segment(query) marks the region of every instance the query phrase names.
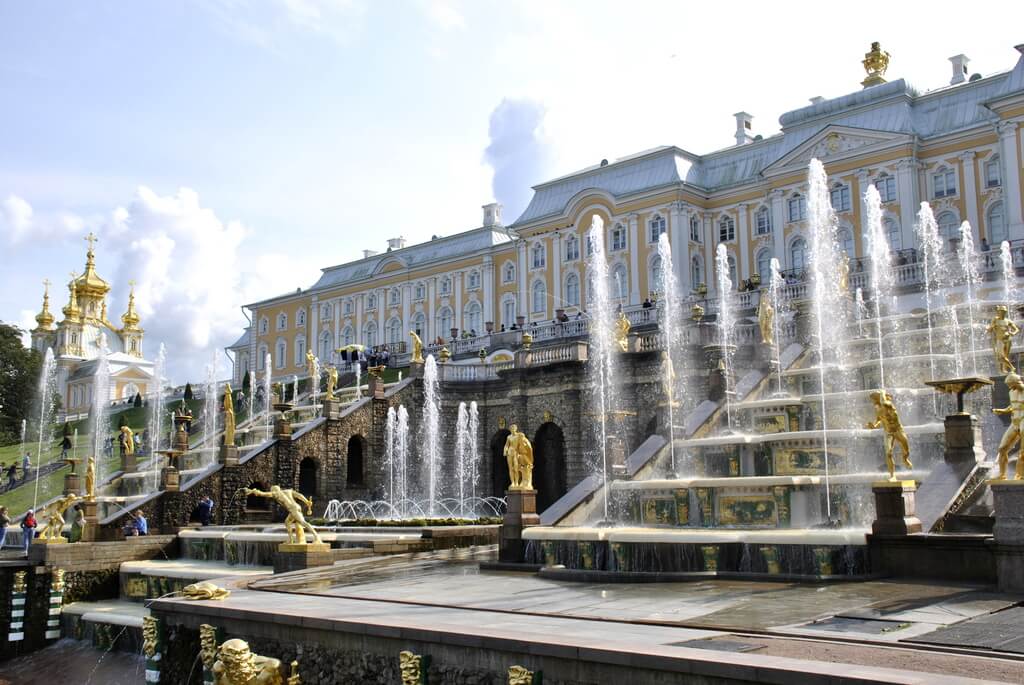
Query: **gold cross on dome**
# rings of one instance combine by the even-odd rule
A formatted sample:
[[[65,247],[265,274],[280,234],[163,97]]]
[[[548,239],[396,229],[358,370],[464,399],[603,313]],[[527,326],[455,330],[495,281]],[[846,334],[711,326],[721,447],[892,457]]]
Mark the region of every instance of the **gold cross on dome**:
[[[93,232],[89,231],[91,232],[84,238],[89,244],[89,250],[92,251],[95,242],[98,242],[98,239]]]
[[[71,271],[70,274],[71,281],[73,282],[77,279],[77,275],[75,271]]]
[[[136,285],[136,281],[133,279],[131,279],[127,281],[131,289],[133,290],[135,285]]]
[[[48,289],[51,282],[47,279],[44,278],[42,282],[44,285],[45,292],[48,293]]]

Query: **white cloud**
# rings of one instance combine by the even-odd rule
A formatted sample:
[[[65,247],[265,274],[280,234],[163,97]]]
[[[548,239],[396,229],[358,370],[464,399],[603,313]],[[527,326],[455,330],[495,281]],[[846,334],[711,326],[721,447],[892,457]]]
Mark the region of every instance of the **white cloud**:
[[[8,244],[14,246],[30,241],[34,242],[65,239],[70,236],[81,234],[85,223],[81,217],[70,213],[61,213],[38,215],[27,201],[15,194],[10,194],[0,205],[0,236],[5,237]]]
[[[421,0],[417,4],[430,22],[435,26],[443,31],[450,31],[464,29],[466,25],[464,16],[452,3],[445,0]]]
[[[367,9],[365,0],[204,0],[197,5],[213,14],[234,37],[267,48],[276,48],[282,37],[282,23],[301,32],[323,35],[338,43],[346,43],[362,30],[364,16]]]

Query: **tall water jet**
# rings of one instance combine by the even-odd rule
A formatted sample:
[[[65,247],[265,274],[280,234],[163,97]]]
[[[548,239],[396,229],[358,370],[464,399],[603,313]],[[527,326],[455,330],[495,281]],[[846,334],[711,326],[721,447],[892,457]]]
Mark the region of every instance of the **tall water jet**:
[[[780,320],[783,315],[783,309],[782,290],[785,284],[781,273],[779,260],[773,256],[770,261],[770,273],[767,296],[774,312],[773,321],[773,342],[774,362],[777,379],[777,395],[781,397],[787,394],[784,389],[781,356],[781,339]]]
[[[942,258],[942,242],[934,215],[928,202],[921,202],[915,230],[920,252],[920,261],[923,272],[927,336],[930,367],[930,380],[936,380],[936,362],[934,354],[934,327],[932,306],[935,288],[939,277],[938,267]],[[932,398],[936,417],[938,417],[938,400],[937,395]]]
[[[270,353],[266,352],[264,360],[264,366],[265,370],[263,382],[265,435],[265,439],[269,440],[271,435],[271,416],[273,400],[271,395],[272,391],[272,378],[271,365],[272,361]]]
[[[206,449],[202,454],[201,461],[207,463],[207,456],[211,456],[211,460],[215,458],[217,445],[215,438],[217,427],[217,417],[219,405],[217,395],[217,383],[218,361],[217,352],[214,352],[211,362],[207,367],[207,375],[204,390],[204,430],[203,443]]]
[[[838,278],[840,273],[837,240],[837,221],[830,203],[827,177],[823,164],[817,159],[811,159],[808,176],[809,188],[807,203],[811,251],[809,263],[811,273],[813,326],[817,336],[818,369],[821,403],[822,441],[827,517],[832,518],[830,483],[830,456],[828,450],[828,434],[827,389],[825,375],[827,351],[833,356],[837,379],[841,381],[845,372],[843,352],[847,331],[845,294],[841,290]]]
[[[109,416],[110,372],[108,358],[109,350],[105,333],[100,333],[98,340],[99,348],[99,353],[96,359],[96,365],[91,402],[91,415],[93,450],[92,454],[97,458],[97,483],[102,482],[107,474],[106,461],[102,457],[104,453],[104,446],[109,430]]]
[[[731,384],[732,364],[731,353],[734,348],[733,339],[733,332],[735,324],[735,316],[732,305],[733,289],[733,283],[731,278],[728,257],[728,252],[724,244],[720,243],[716,249],[716,274],[719,299],[719,309],[716,322],[718,330],[723,374],[724,398],[726,413],[726,431],[732,431],[732,418],[731,414],[732,394]]]
[[[886,313],[891,313],[895,311],[894,285],[891,255],[887,236],[882,224],[882,210],[880,194],[874,185],[870,185],[864,196],[864,202],[867,226],[866,226],[868,254],[870,258],[871,287],[874,293],[876,326],[876,336],[879,372],[879,387],[886,388],[884,361],[885,357],[883,346],[883,320]]]
[[[1003,299],[1005,303],[1011,310],[1011,318],[1012,316],[1012,309],[1018,301],[1018,291],[1016,285],[1016,277],[1011,250],[1009,242],[1004,240],[1000,245],[1000,258],[1001,272],[1003,283]]]
[[[459,486],[459,509],[461,518],[466,518],[466,498],[467,482],[470,478],[470,468],[468,455],[469,443],[468,435],[469,429],[469,421],[467,402],[461,401],[458,406],[456,426],[456,475]]]
[[[591,313],[589,335],[589,353],[588,372],[591,378],[592,398],[591,406],[597,408],[598,446],[594,469],[601,477],[603,485],[603,509],[605,522],[609,517],[609,476],[611,467],[609,463],[608,442],[609,438],[608,423],[609,413],[614,409],[614,377],[613,348],[615,344],[613,312],[609,287],[609,275],[607,259],[605,254],[604,223],[600,216],[594,215],[588,234],[590,251],[586,264],[588,275],[588,306]]]
[[[658,252],[660,259],[660,272],[662,295],[659,320],[664,340],[664,351],[666,367],[665,390],[668,418],[670,473],[676,474],[675,409],[681,405],[681,400],[685,395],[685,370],[676,368],[678,361],[685,358],[683,350],[682,329],[679,319],[682,309],[672,258],[671,248],[667,233],[661,233],[658,240]],[[679,349],[679,355],[674,353]]]
[[[248,403],[248,415],[247,417],[250,430],[255,426],[255,407],[256,387],[255,372],[250,369],[248,373],[248,386],[249,390]]]
[[[394,455],[395,462],[396,482],[399,497],[398,502],[399,509],[396,513],[403,518],[408,515],[406,504],[409,498],[408,440],[409,436],[409,415],[404,405],[399,405],[397,412],[397,420],[395,436]]]
[[[395,446],[395,436],[397,425],[397,414],[394,406],[388,407],[385,426],[385,463],[388,469],[389,488],[388,488],[390,504],[393,512],[397,503],[395,488],[396,481]]]
[[[968,221],[964,221],[961,225],[960,230],[961,244],[957,255],[962,275],[968,311],[968,337],[971,356],[972,375],[977,375],[977,353],[976,349],[974,315],[975,293],[981,281],[975,253],[975,248],[972,229]]]
[[[857,287],[855,293],[855,320],[858,326],[859,336],[864,337],[864,321],[867,317],[867,307],[863,297],[863,291],[861,287]]]
[[[476,491],[479,474],[480,457],[479,442],[479,412],[476,400],[470,402],[469,409],[469,436],[468,455],[471,467],[470,492],[470,496],[476,498]]]
[[[152,477],[153,477],[153,491],[159,489],[160,458],[158,452],[161,448],[161,438],[163,434],[164,398],[163,390],[165,381],[166,350],[164,344],[161,343],[154,361],[153,374],[153,391],[150,395],[148,435],[148,441]]]
[[[20,427],[20,446],[19,457],[26,453],[26,445],[27,423],[27,419],[22,419]],[[42,375],[41,378],[42,381]]]
[[[38,390],[38,396],[40,404],[39,413],[38,439],[36,463],[36,474],[33,504],[33,509],[38,506],[39,477],[39,469],[43,466],[44,445],[49,454],[53,403],[53,398],[56,391],[56,367],[52,348],[47,347],[40,374]],[[24,449],[25,422],[22,426],[22,455],[27,454]],[[22,476],[27,478],[27,473]]]
[[[315,409],[317,405],[317,401],[319,392],[320,380],[322,371],[320,361],[318,357],[314,356],[312,360],[313,372],[310,380],[311,406]]]
[[[436,509],[438,498],[438,480],[440,464],[440,391],[437,365],[432,354],[425,359],[423,376],[424,398],[422,413],[422,425],[423,465],[426,470],[428,509],[428,515],[432,517],[436,515]]]

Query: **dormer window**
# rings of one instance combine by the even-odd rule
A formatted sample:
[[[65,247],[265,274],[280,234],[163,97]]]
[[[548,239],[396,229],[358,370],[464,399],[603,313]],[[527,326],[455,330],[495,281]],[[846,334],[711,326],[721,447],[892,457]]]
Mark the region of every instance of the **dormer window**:
[[[896,179],[892,176],[883,173],[875,180],[875,186],[880,196],[882,204],[896,201]]]
[[[689,223],[690,229],[690,240],[699,243],[701,242],[701,223],[699,217],[695,214],[690,217]]]
[[[806,200],[802,195],[796,194],[789,199],[787,204],[788,208],[788,218],[789,222],[796,222],[805,220],[806,216]]]
[[[953,171],[942,166],[936,173],[932,175],[933,187],[933,197],[939,198],[952,196],[956,194],[956,186],[955,175]]]
[[[835,183],[830,192],[830,201],[835,212],[850,212],[851,204],[850,190],[849,186],[841,183]]]
[[[666,232],[666,220],[660,215],[656,215],[649,221],[649,243],[656,243],[659,241],[660,235]]]
[[[756,235],[766,235],[772,232],[771,216],[767,207],[762,207],[756,212],[755,217]]]
[[[626,239],[626,232],[624,228],[621,224],[616,224],[611,233],[611,251],[617,251],[626,249],[627,240]]]
[[[984,165],[985,179],[985,188],[992,188],[1001,186],[1001,171],[999,157],[995,156]]]
[[[733,218],[729,216],[723,216],[720,220],[718,225],[719,229],[719,242],[724,242],[733,241],[735,238],[735,222]]]

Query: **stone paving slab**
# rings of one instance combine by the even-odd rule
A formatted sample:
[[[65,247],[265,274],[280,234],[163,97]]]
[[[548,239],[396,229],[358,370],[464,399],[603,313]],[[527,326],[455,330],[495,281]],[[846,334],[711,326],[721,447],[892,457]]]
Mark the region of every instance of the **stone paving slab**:
[[[1024,607],[1014,607],[1006,610],[977,617],[952,626],[935,630],[916,638],[914,642],[941,645],[962,645],[998,651],[1024,654]]]

